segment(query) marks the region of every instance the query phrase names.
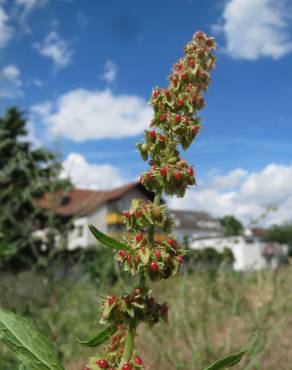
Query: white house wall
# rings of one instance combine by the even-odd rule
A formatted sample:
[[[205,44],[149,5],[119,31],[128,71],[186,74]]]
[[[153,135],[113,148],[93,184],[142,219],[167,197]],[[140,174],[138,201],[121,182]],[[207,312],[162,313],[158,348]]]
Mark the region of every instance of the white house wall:
[[[87,217],[82,217],[74,220],[73,223],[74,229],[69,233],[68,242],[68,249],[71,250],[75,249],[79,247],[86,247],[88,244],[88,235],[87,228],[88,230],[87,223],[88,225]],[[79,228],[82,228],[82,233],[80,236],[79,232]]]
[[[203,249],[211,247],[221,253],[223,252],[224,248],[229,248],[233,253],[235,260],[233,267],[236,271],[247,270],[258,270],[267,267],[267,263],[263,255],[264,246],[265,244],[258,241],[254,241],[251,243],[247,243],[244,237],[228,237],[224,238],[214,238],[198,240],[194,241],[191,245],[191,249]]]
[[[101,231],[105,233],[107,232],[107,228],[106,217],[108,212],[108,208],[106,204],[90,215],[88,216],[87,220],[88,224],[92,224],[93,225]],[[87,237],[87,245],[94,244],[97,242],[95,238],[87,227],[88,234]]]

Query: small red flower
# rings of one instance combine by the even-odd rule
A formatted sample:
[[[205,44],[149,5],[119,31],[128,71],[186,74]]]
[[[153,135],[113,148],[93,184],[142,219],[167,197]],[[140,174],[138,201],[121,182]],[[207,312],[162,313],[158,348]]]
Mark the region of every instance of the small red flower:
[[[131,215],[129,211],[123,211],[123,213],[122,213],[124,217],[129,218]]]
[[[193,126],[192,131],[196,136],[198,132],[199,132],[200,128],[200,126],[199,125],[195,125],[197,126]]]
[[[137,242],[141,242],[142,241],[144,237],[143,238],[143,234],[139,233],[138,235],[137,233],[136,240]]]
[[[168,116],[167,117],[167,113],[162,113],[160,116],[160,120],[162,121],[166,121]]]
[[[158,249],[156,252],[155,250],[155,255],[158,260],[162,259],[161,258],[161,253]]]
[[[149,132],[150,139],[153,140],[156,138],[156,132],[153,130]]]
[[[187,171],[189,175],[189,176],[193,176],[194,172],[192,167],[190,166],[189,166]]]
[[[100,368],[105,369],[108,367],[108,361],[103,359],[99,360],[95,363],[100,367]]]
[[[159,142],[164,143],[165,141],[165,136],[161,135],[159,135]]]
[[[181,75],[181,79],[184,80],[186,80],[187,76],[187,74],[186,73],[182,73]]]
[[[164,93],[167,98],[169,98],[171,96],[170,91],[166,88],[165,90],[164,88]]]
[[[153,261],[153,262],[150,263],[150,269],[154,272],[158,271],[159,268],[157,263]]]
[[[204,32],[200,31],[197,31],[194,36],[196,37],[194,38],[201,39],[205,37],[205,36]]]
[[[168,243],[169,246],[174,247],[176,243],[177,242],[173,239],[168,239],[167,243]]]
[[[179,99],[177,102],[178,107],[179,106],[183,106],[184,102],[184,100],[183,99]]]
[[[155,177],[154,176],[152,172],[150,170],[147,174],[148,179],[151,180]]]
[[[120,250],[118,253],[120,257],[124,258],[124,256],[125,258],[127,254],[125,250]]]
[[[136,210],[135,215],[138,219],[139,218],[143,215],[142,214],[141,210]]]
[[[132,260],[132,257],[129,253],[127,256],[127,260],[128,264],[131,264]]]
[[[177,85],[178,80],[177,77],[173,76],[172,75],[171,80],[173,84],[175,88]]]
[[[181,181],[182,179],[182,173],[180,172],[176,172],[175,175],[175,177],[177,181]]]
[[[167,168],[165,167],[161,167],[160,170],[160,174],[161,176],[165,176],[167,173]]]
[[[178,124],[181,120],[181,116],[180,115],[176,115],[175,118],[175,123]]]
[[[153,96],[154,98],[158,98],[160,94],[160,90],[154,90],[153,92]]]
[[[136,357],[135,360],[134,360],[137,365],[142,365],[143,363],[142,359],[140,357]]]
[[[203,105],[204,103],[204,98],[205,97],[201,96],[200,95],[199,100],[200,105]]]
[[[114,295],[112,295],[108,297],[108,302],[110,306],[116,301],[116,296]],[[101,359],[100,361],[102,361]]]
[[[123,299],[127,304],[129,301],[129,295],[124,295],[123,298]]]
[[[122,370],[132,370],[132,365],[128,363],[127,363],[122,366]]]
[[[179,255],[181,256],[177,256],[177,259],[180,265],[183,263],[183,256]]]

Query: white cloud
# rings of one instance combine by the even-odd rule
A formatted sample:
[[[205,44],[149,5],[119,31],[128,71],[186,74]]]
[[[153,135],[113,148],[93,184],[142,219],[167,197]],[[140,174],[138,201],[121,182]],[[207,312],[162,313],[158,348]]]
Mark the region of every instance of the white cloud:
[[[225,189],[232,188],[236,187],[240,182],[247,174],[247,171],[239,168],[234,170],[233,170],[226,175],[222,176],[220,175],[214,176],[213,180],[212,181],[212,186],[215,188]]]
[[[78,153],[70,153],[66,159],[63,163],[63,176],[68,176],[71,180],[74,185],[80,188],[102,190],[108,190],[115,187],[119,186],[125,183],[127,181],[121,175],[117,168],[109,164],[105,164],[101,165],[88,163],[82,155]]]
[[[248,173],[242,170],[242,176],[238,176],[238,181],[234,181],[234,173],[240,174],[239,170],[232,171],[221,177],[217,188],[213,187],[216,183],[216,178],[210,181],[210,184],[187,192],[186,197],[182,199],[178,199],[174,198],[169,201],[171,207],[206,211],[217,217],[221,217],[227,214],[233,214],[247,224],[252,220],[257,220],[267,225],[292,220],[292,165],[269,164],[260,171]],[[225,190],[221,189],[223,183]],[[265,217],[262,216],[267,213]]]
[[[5,47],[11,38],[13,33],[13,29],[8,24],[9,18],[5,11],[1,6],[1,3],[0,5],[0,48],[1,48]]]
[[[109,60],[105,62],[104,72],[102,76],[102,77],[106,82],[110,84],[116,80],[118,67],[117,66],[113,61]]]
[[[56,31],[52,31],[47,35],[41,43],[36,43],[33,45],[35,49],[37,49],[39,53],[43,56],[50,58],[52,60],[56,67],[64,67],[71,63],[73,52],[68,42],[60,37],[60,36]]]
[[[31,108],[33,113],[38,114],[40,119],[46,124],[50,132],[55,135],[60,135],[75,141],[80,142],[91,139],[119,138],[137,135],[143,131],[149,124],[153,110],[148,106],[143,98],[133,95],[113,95],[112,90],[94,91],[82,89],[77,89],[60,96],[54,104],[47,102],[39,104]]]
[[[255,60],[261,57],[270,57],[277,59],[284,56],[292,51],[291,20],[292,8],[287,0],[229,0],[226,5],[223,14],[222,25],[216,25],[214,29],[222,31],[226,39],[226,51],[232,57],[239,59]]]
[[[23,15],[27,15],[31,12],[37,8],[44,6],[47,2],[47,0],[16,0],[15,3],[18,7],[19,6],[23,8]]]
[[[0,95],[1,97],[10,98],[14,98],[14,97],[22,95],[21,86],[22,86],[22,82],[20,76],[20,72],[18,68],[14,65],[12,64],[3,68],[0,72]]]

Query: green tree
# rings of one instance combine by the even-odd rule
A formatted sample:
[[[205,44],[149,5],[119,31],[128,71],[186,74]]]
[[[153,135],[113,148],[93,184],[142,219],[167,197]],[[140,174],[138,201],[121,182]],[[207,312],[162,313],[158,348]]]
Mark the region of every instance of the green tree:
[[[241,234],[243,230],[243,226],[240,221],[235,218],[235,217],[231,215],[227,215],[220,219],[220,222],[223,228],[225,237],[226,236],[236,236],[241,235]]]
[[[288,244],[290,248],[290,252],[291,251],[292,245],[292,223],[288,224],[280,225],[275,225],[269,229],[268,236],[271,241],[277,242],[281,244]]]
[[[0,221],[0,262],[4,263],[13,262],[14,266],[22,267],[28,263],[39,260],[40,255],[40,241],[35,232],[39,227],[47,228],[55,235],[57,231],[63,230],[63,220],[58,217],[53,217],[53,207],[45,210],[38,206],[38,201],[47,192],[53,194],[65,190],[70,184],[67,179],[60,179],[61,165],[56,154],[43,148],[35,148],[27,139],[26,121],[22,113],[17,108],[10,108],[0,119],[0,202],[1,206]],[[47,242],[47,246],[53,248],[52,242]]]

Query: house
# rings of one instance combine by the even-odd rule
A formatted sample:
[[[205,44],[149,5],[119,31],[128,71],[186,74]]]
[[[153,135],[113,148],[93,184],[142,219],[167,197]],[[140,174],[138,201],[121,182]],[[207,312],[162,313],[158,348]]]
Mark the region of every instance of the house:
[[[267,237],[267,229],[246,229],[244,235],[228,237],[205,238],[194,240],[189,247],[192,249],[203,249],[211,247],[221,253],[223,252],[224,248],[229,248],[233,253],[235,260],[233,266],[234,270],[242,271],[255,270],[259,270],[267,268],[275,268],[286,261],[288,253],[288,246],[277,244],[279,243],[270,242]]]
[[[107,191],[88,190],[75,188],[64,196],[60,197],[57,206],[53,209],[58,215],[66,217],[73,216],[74,230],[68,235],[68,249],[71,250],[81,247],[85,247],[96,242],[94,237],[88,228],[88,224],[93,224],[104,233],[113,234],[119,233],[124,230],[124,226],[122,220],[121,212],[129,208],[133,198],[138,198],[146,201],[154,199],[154,194],[146,190],[142,184],[138,183],[132,183]],[[46,194],[39,203],[42,208],[47,209],[51,208],[48,194]]]
[[[170,210],[170,214],[173,218],[174,222],[173,232],[180,242],[184,242],[186,241],[190,242],[197,239],[206,238],[223,237],[223,230],[219,220],[215,219],[205,212],[200,212],[184,210]]]

